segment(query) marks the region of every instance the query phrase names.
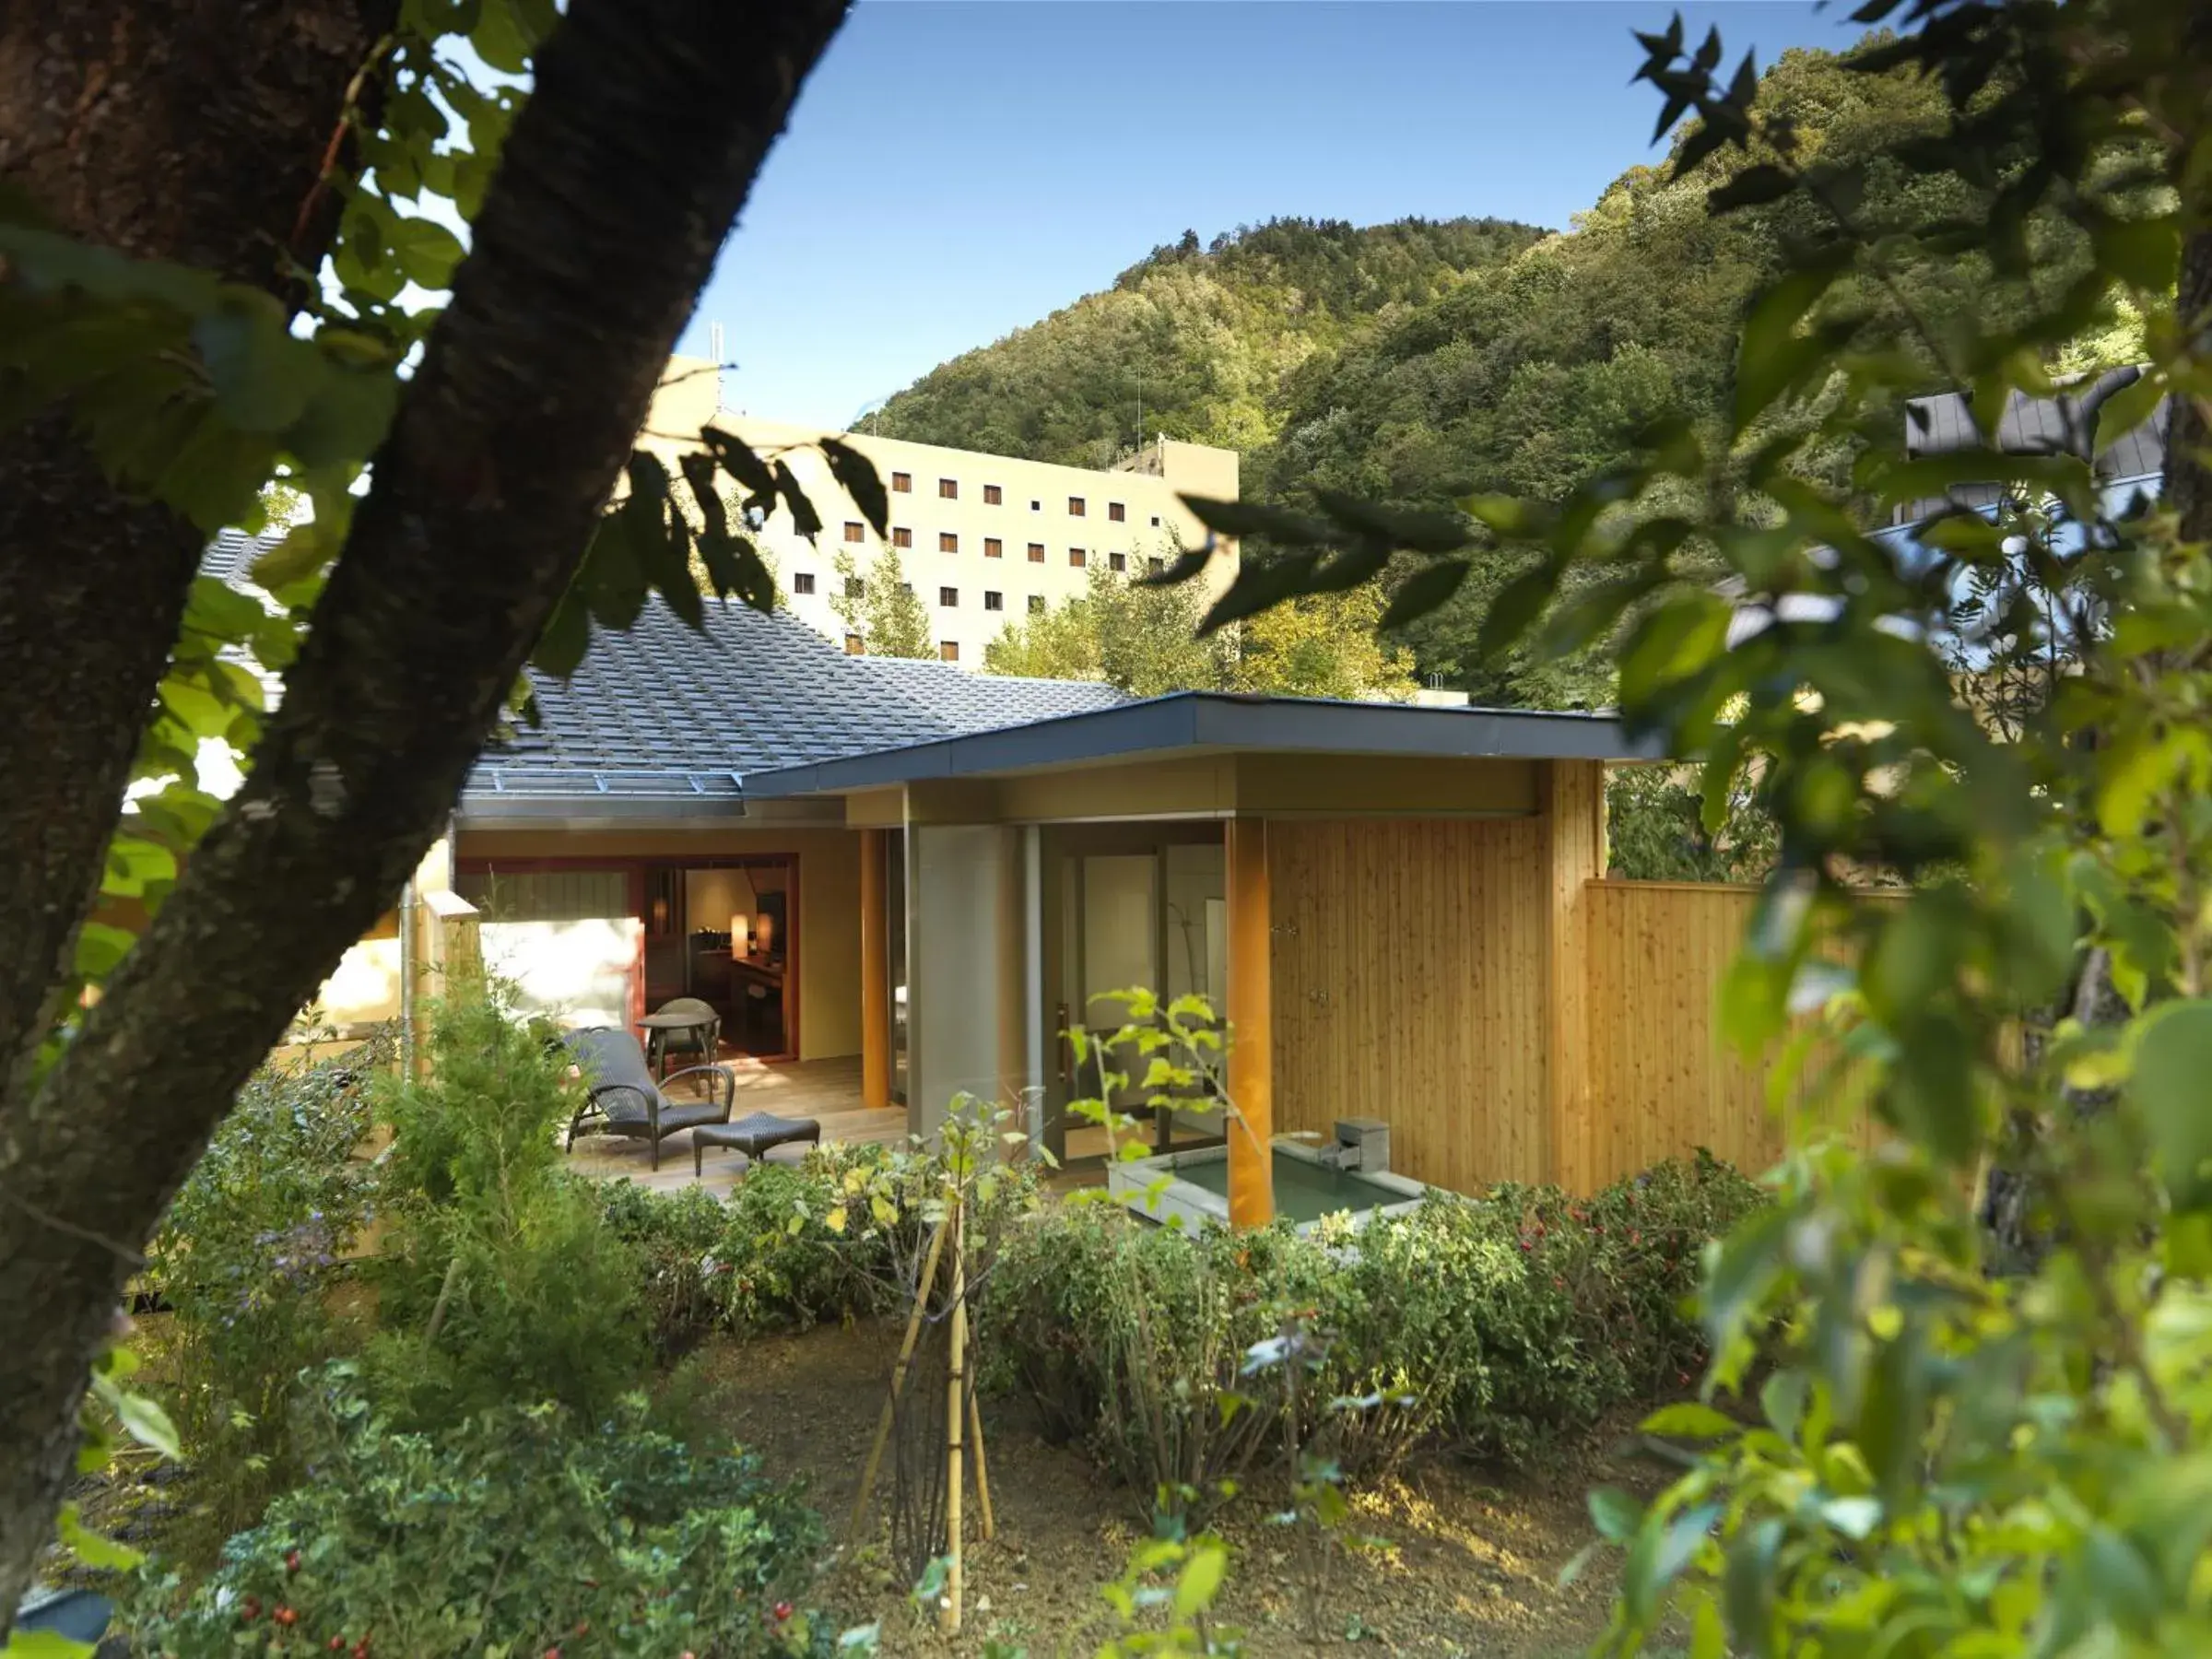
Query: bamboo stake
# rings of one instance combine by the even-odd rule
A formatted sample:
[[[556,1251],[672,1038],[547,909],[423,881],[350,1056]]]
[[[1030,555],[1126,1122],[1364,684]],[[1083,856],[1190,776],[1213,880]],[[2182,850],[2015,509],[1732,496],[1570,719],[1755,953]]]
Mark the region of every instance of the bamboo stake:
[[[929,1295],[936,1276],[947,1229],[946,1222],[940,1221],[930,1241],[913,1306],[896,1362],[890,1391],[880,1414],[877,1428],[848,1521],[848,1542],[857,1543],[865,1515],[894,1423],[895,1405],[901,1393],[924,1319]]]
[[[952,1288],[947,1389],[947,1466],[946,1501],[948,1567],[940,1624],[945,1635],[958,1635],[961,1625],[963,1596],[962,1532],[963,1461],[963,1433],[966,1406],[965,1373],[966,1324],[964,1253],[960,1200],[956,1196],[949,1224],[953,1234]]]
[[[971,1388],[969,1393],[969,1426],[973,1453],[974,1471],[981,1514],[981,1537],[986,1542],[994,1536],[994,1519],[988,1481],[985,1451],[980,1412],[980,1400],[975,1391]]]

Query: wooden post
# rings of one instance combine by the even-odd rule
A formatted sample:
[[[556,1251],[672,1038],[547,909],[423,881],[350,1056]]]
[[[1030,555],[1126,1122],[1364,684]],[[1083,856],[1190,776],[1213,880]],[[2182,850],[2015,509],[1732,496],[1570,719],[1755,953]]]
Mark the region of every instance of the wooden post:
[[[936,1278],[938,1265],[946,1236],[946,1225],[941,1221],[932,1235],[917,1288],[915,1301],[896,1361],[889,1394],[883,1407],[849,1519],[848,1541],[857,1544],[866,1509],[895,1421],[895,1412],[925,1317],[928,1299]]]
[[[980,1514],[982,1538],[987,1542],[994,1536],[994,1519],[989,1486],[980,1414],[980,1396],[971,1387],[969,1391],[969,1421]]]
[[[890,1108],[890,1079],[888,929],[886,870],[887,837],[881,830],[865,829],[860,831],[860,952],[863,1102],[871,1111]]]
[[[965,1381],[967,1326],[965,1299],[964,1241],[960,1200],[956,1196],[948,1224],[951,1232],[952,1275],[947,1388],[947,1464],[946,1495],[947,1538],[947,1569],[940,1624],[945,1635],[958,1635],[961,1625],[963,1606],[962,1503],[964,1478],[963,1443],[967,1405]]]
[[[1225,1126],[1229,1148],[1229,1208],[1232,1227],[1265,1227],[1275,1217],[1272,1185],[1272,997],[1270,901],[1265,820],[1234,817],[1225,826],[1228,930],[1229,1095],[1234,1110]]]
[[[1547,830],[1547,951],[1546,1167],[1542,1179],[1578,1193],[1593,1191],[1624,1171],[1611,1170],[1609,1149],[1599,1147],[1590,1087],[1590,960],[1588,883],[1603,877],[1606,860],[1605,766],[1599,761],[1552,759],[1544,765],[1543,808]]]

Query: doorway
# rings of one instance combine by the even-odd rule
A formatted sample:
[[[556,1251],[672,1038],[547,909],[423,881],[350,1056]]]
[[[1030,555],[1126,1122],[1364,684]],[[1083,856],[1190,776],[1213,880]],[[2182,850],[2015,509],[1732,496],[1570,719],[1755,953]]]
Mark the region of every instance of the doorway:
[[[680,891],[681,990],[670,993],[705,1001],[721,1014],[723,1052],[767,1060],[793,1059],[797,1053],[794,968],[798,946],[790,902],[795,861],[786,856],[761,856],[688,865],[671,872]],[[653,1001],[652,942],[648,935],[648,1000]]]

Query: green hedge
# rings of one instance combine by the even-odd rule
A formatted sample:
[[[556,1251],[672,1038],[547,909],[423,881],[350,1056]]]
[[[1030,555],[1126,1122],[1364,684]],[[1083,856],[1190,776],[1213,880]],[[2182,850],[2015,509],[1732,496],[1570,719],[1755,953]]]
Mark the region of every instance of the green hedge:
[[[1759,1188],[1702,1153],[1694,1162],[1665,1164],[1583,1202],[1554,1189],[1502,1187],[1477,1200],[1435,1198],[1410,1216],[1300,1237],[1285,1225],[1253,1235],[1154,1228],[1101,1205],[1057,1206],[1013,1230],[980,1310],[984,1354],[996,1383],[1029,1394],[1049,1433],[1079,1442],[1147,1500],[1201,1503],[1279,1440],[1284,1401],[1276,1383],[1246,1376],[1246,1352],[1296,1324],[1319,1339],[1301,1372],[1299,1435],[1318,1439],[1350,1477],[1375,1473],[1420,1441],[1512,1463],[1591,1427],[1611,1410],[1687,1386],[1704,1359],[1699,1331],[1686,1312],[1702,1245],[1763,1200]]]

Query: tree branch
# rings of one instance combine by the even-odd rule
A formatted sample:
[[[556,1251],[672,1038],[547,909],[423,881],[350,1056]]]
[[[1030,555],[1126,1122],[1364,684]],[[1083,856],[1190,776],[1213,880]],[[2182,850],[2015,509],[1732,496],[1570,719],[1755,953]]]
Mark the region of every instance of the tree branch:
[[[583,549],[697,292],[802,82],[842,18],[842,0],[578,0],[538,58],[535,91],[515,124],[445,312],[434,328],[248,779],[28,1109],[0,1125],[0,1176],[20,1197],[115,1241],[145,1241],[241,1084],[344,952],[384,909],[443,824],[481,742]],[[0,1305],[0,1507],[45,1532],[58,1499],[84,1379],[126,1276],[112,1253],[30,1222],[13,1206],[0,1212],[0,1254],[17,1288]],[[13,1518],[0,1537],[0,1621],[13,1606],[35,1542]]]

